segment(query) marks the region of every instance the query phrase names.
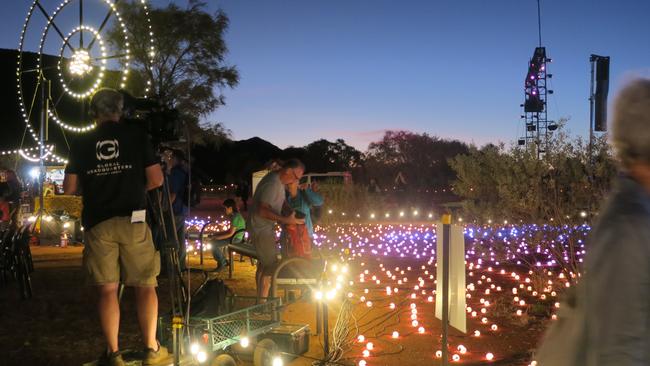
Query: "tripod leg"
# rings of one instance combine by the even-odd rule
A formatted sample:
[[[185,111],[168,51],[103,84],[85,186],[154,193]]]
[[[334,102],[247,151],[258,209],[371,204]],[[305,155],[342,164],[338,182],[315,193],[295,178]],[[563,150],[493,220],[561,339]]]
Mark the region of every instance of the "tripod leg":
[[[124,292],[125,286],[123,282],[121,281],[120,280],[118,287],[118,303],[121,303],[121,300]]]

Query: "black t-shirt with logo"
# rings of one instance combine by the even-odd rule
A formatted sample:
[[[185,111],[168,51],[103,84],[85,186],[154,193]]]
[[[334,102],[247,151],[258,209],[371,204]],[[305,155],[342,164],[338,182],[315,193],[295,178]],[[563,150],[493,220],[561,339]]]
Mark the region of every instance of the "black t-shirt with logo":
[[[153,151],[151,143],[145,131],[135,126],[112,122],[106,122],[101,124],[89,134],[81,136],[78,142],[72,147],[65,173],[78,175],[78,179],[82,193],[83,200],[82,223],[86,230],[107,219],[118,216],[130,216],[134,210],[144,209],[146,204],[146,181],[145,168],[158,163]]]

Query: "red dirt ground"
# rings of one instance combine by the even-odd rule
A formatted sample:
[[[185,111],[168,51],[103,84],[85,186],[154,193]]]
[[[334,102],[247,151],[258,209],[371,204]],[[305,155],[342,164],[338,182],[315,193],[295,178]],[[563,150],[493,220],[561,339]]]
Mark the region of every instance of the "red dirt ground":
[[[36,271],[32,275],[34,298],[26,301],[20,301],[14,282],[0,289],[0,365],[35,365],[44,366],[79,365],[96,359],[104,346],[95,311],[93,290],[85,285],[81,269],[81,246],[64,248],[42,246],[32,248]],[[354,312],[359,329],[351,329],[351,335],[362,334],[376,346],[367,359],[367,365],[437,365],[442,363],[433,355],[440,347],[440,323],[433,315],[433,305],[418,293],[417,300],[408,299],[413,283],[402,286],[392,285],[401,289],[400,296],[387,296],[384,289],[388,282],[375,286],[358,283],[359,273],[365,269],[381,275],[380,264],[389,269],[411,266],[415,268],[407,275],[416,278],[423,275],[420,266],[425,262],[405,259],[373,260],[362,267],[361,258],[350,261],[350,278],[356,282],[348,291],[353,291]],[[515,283],[510,277],[491,273],[493,283],[502,286],[505,291],[492,294],[489,325],[481,324],[480,317],[474,318],[468,316],[468,335],[453,331],[449,340],[453,352],[460,343],[468,349],[458,364],[469,365],[527,365],[530,361],[530,355],[546,326],[549,314],[536,316],[529,312],[520,317],[512,315],[517,308],[512,303],[512,295],[509,291]],[[132,291],[127,291],[123,300],[120,339],[122,349],[139,349],[140,345]],[[254,295],[254,268],[247,262],[236,262],[234,279],[225,281],[238,295]],[[314,306],[311,302],[302,301],[289,306],[283,314],[283,320],[292,323],[308,323],[314,334],[316,328]],[[318,337],[311,335],[311,347],[305,358],[296,359],[291,365],[310,365],[313,360],[322,357],[322,347]],[[343,365],[357,365],[362,358],[361,353],[365,345],[355,342],[339,363]],[[419,322],[427,329],[423,335],[410,325],[410,302],[417,304]],[[159,292],[161,313],[165,313],[169,307],[167,281],[161,278]],[[468,301],[468,306],[479,309],[480,292]],[[330,323],[332,328],[338,313],[337,305],[333,304],[330,313]],[[374,303],[370,309],[358,299],[363,294]],[[475,271],[474,276],[468,276],[467,282],[475,281],[487,271]],[[496,356],[493,362],[485,361],[486,352],[491,352]],[[211,269],[216,263],[208,257],[204,266]],[[493,323],[500,325],[498,331],[492,333],[488,326]],[[432,283],[419,290],[430,292],[434,289]],[[192,266],[199,267],[198,257],[191,257]],[[399,339],[391,339],[392,331],[399,331]],[[215,211],[203,209],[195,213],[200,215]],[[394,312],[387,307],[393,301],[397,306]],[[473,336],[474,330],[480,330],[482,334],[479,338]],[[552,302],[539,305],[545,309],[552,307]],[[200,275],[192,277],[193,283],[197,285]],[[228,277],[226,273],[211,276]],[[428,266],[429,270],[435,273],[434,266]],[[370,289],[367,294],[362,293],[364,288]],[[207,208],[214,207],[212,201]]]

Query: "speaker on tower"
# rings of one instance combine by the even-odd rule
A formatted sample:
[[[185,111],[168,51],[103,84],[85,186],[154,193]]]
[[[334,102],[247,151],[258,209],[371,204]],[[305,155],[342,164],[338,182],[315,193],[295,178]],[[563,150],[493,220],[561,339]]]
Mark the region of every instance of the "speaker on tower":
[[[605,132],[607,129],[607,103],[609,80],[609,69],[610,57],[603,57],[601,56],[596,59],[596,91],[594,97],[595,104],[594,109],[594,130],[600,132]]]

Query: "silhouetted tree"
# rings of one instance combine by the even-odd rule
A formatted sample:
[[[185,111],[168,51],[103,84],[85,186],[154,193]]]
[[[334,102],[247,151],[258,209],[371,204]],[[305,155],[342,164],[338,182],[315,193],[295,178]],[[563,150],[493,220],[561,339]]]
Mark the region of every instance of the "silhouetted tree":
[[[150,53],[150,29],[139,1],[123,2],[120,6],[121,15],[128,26],[128,38],[131,57],[130,67],[145,75],[153,82],[151,94],[161,102],[164,107],[178,109],[193,135],[201,133],[198,121],[226,102],[223,93],[215,94],[215,89],[232,88],[238,84],[239,74],[236,68],[225,64],[225,56],[228,50],[223,37],[229,25],[229,19],[223,11],[219,10],[213,16],[205,11],[205,2],[197,0],[189,0],[185,10],[171,2],[165,8],[150,8],[149,13],[154,34],[155,54],[153,64],[149,65]],[[109,31],[108,42],[124,50],[122,29],[116,25]],[[134,83],[127,85],[127,89],[134,92],[141,91],[144,86]],[[221,126],[217,125],[217,136],[227,136]],[[201,136],[195,136],[200,140]]]
[[[386,131],[382,139],[369,145],[366,162],[367,176],[377,178],[383,186],[391,186],[397,174],[401,171],[407,182],[407,189],[426,189],[436,187],[447,187],[455,177],[455,173],[448,164],[447,160],[460,154],[468,153],[468,145],[456,140],[446,140],[424,133],[420,134],[408,131]]]
[[[316,172],[349,171],[361,165],[363,154],[355,148],[345,143],[344,139],[337,139],[334,143],[324,139],[320,139],[311,143],[304,147],[305,151],[304,160],[309,171]]]

